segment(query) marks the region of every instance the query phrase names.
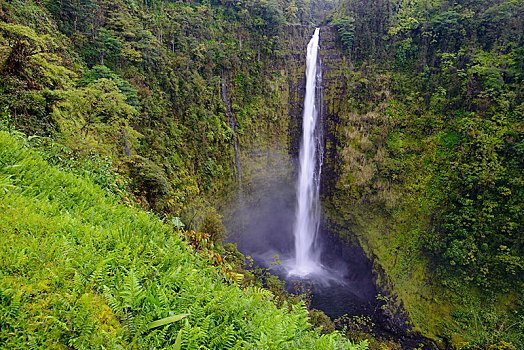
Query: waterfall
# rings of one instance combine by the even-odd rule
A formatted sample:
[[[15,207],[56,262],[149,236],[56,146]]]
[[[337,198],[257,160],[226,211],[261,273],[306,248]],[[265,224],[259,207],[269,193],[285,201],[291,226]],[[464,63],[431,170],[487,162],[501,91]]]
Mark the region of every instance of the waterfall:
[[[299,155],[299,173],[297,185],[297,200],[296,219],[294,227],[295,247],[295,262],[290,274],[302,277],[322,271],[319,249],[315,245],[316,237],[319,227],[320,215],[319,192],[323,153],[321,128],[319,124],[319,111],[321,104],[321,76],[320,61],[318,57],[319,43],[319,28],[316,28],[314,34],[307,47],[306,66],[306,89],[304,101],[303,120],[303,133]]]

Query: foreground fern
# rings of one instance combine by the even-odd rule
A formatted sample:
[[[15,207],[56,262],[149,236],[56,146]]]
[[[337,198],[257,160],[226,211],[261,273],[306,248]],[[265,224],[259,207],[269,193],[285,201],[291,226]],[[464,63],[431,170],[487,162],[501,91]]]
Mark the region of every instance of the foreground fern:
[[[116,199],[93,183],[89,178],[81,178],[61,171],[44,162],[36,153],[5,132],[0,132],[0,344],[11,349],[23,348],[86,349],[158,348],[189,349],[211,348],[216,349],[363,349],[367,344],[353,345],[337,333],[321,336],[307,321],[307,312],[301,304],[278,309],[268,298],[268,293],[252,287],[242,290],[236,285],[223,282],[217,269],[208,262],[193,255],[181,238],[152,214],[119,204]]]

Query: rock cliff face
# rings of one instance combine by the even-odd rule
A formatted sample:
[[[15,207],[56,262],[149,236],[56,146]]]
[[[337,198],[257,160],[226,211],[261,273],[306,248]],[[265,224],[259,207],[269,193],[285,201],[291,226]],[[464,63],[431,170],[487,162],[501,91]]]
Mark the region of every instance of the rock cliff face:
[[[323,105],[322,116],[324,129],[325,141],[324,166],[322,176],[322,186],[321,191],[324,198],[329,191],[335,187],[337,170],[337,160],[336,156],[337,149],[340,145],[340,141],[337,137],[337,129],[340,123],[340,117],[344,110],[344,103],[341,102],[346,100],[348,92],[347,81],[344,73],[345,67],[349,67],[342,53],[342,48],[337,38],[337,33],[335,27],[322,27],[320,33],[323,85]]]
[[[238,224],[244,214],[238,214],[239,207],[248,208],[249,215],[267,205],[279,207],[279,213],[272,213],[274,221],[280,221],[282,226],[274,229],[291,232],[295,203],[295,186],[298,156],[302,131],[302,118],[305,89],[305,66],[307,45],[314,32],[314,27],[298,25],[288,25],[281,34],[286,46],[280,48],[281,56],[263,64],[264,75],[270,79],[270,89],[274,103],[270,111],[273,116],[273,124],[260,126],[255,136],[239,134],[240,153],[243,181],[243,189],[242,204],[233,205],[234,210],[229,203],[223,211],[230,236],[235,241],[246,239],[246,223]],[[342,56],[336,41],[336,33],[333,28],[325,27],[320,30],[320,52],[322,64],[322,72],[325,77],[323,84],[325,94],[322,117],[326,127],[332,124],[338,113],[338,99],[344,97],[340,93],[344,86],[343,81],[339,79]],[[236,104],[234,86],[228,88],[232,95],[232,105]],[[285,244],[293,244],[290,236]],[[258,114],[262,111],[252,111]],[[235,195],[232,201],[237,201]]]
[[[247,158],[247,162],[256,159],[260,156],[267,157],[267,153],[264,148],[278,151],[289,155],[289,160],[296,158],[299,150],[302,128],[302,118],[303,102],[305,91],[305,58],[307,45],[314,31],[314,27],[298,25],[289,25],[284,28],[282,35],[285,46],[280,49],[282,55],[261,65],[265,76],[269,78],[270,89],[274,103],[270,108],[275,124],[260,127],[255,138],[251,138],[247,135],[239,135],[242,158]],[[322,116],[329,146],[334,142],[332,129],[336,127],[338,117],[347,93],[347,83],[344,77],[344,67],[348,66],[337,38],[337,33],[334,27],[322,27],[320,33],[320,51],[322,66],[323,84],[323,99]],[[237,98],[234,85],[229,78],[226,83],[233,107],[237,103],[242,104]],[[248,163],[242,172],[251,172]],[[233,108],[233,114],[239,112]],[[252,111],[256,113],[262,111]]]
[[[315,29],[314,27],[297,25],[285,26],[282,35],[286,44],[281,50],[284,54],[279,58],[264,65],[265,75],[270,77],[270,88],[274,104],[269,112],[273,115],[274,124],[259,127],[255,136],[239,134],[240,147],[243,181],[243,192],[248,195],[260,190],[260,185],[276,178],[290,183],[294,181],[302,131],[302,117],[305,88],[305,58],[307,45]],[[320,56],[322,67],[322,77],[323,101],[321,113],[325,138],[325,155],[322,191],[326,192],[329,188],[334,188],[336,180],[335,176],[337,167],[336,153],[338,141],[336,135],[341,113],[344,113],[344,102],[348,93],[346,75],[344,71],[349,64],[342,53],[342,49],[337,39],[337,33],[335,27],[322,27],[320,31]],[[233,85],[228,88],[232,95],[232,104],[235,105],[235,94]]]
[[[288,26],[286,35],[290,40],[285,40],[289,43],[287,46],[289,50],[285,57],[285,59],[282,63],[287,74],[288,80],[288,113],[289,117],[288,130],[288,153],[292,158],[297,158],[300,146],[300,142],[302,130],[302,115],[305,90],[305,58],[308,42],[313,34],[314,28],[306,26]]]
[[[294,195],[298,156],[302,131],[302,118],[305,89],[305,60],[307,45],[314,32],[314,27],[295,25],[285,27],[282,35],[286,44],[282,49],[282,57],[264,64],[265,76],[270,77],[270,87],[275,103],[271,109],[275,121],[273,125],[260,126],[255,136],[239,134],[240,153],[243,181],[243,207],[248,203],[260,205],[261,197],[272,192],[275,185],[286,194],[284,200],[289,211],[293,211],[295,199]],[[348,76],[347,68],[351,64],[344,55],[335,27],[326,26],[320,29],[320,52],[323,97],[321,114],[325,146],[323,163],[321,195],[325,203],[331,199],[344,166],[340,162],[338,151],[345,141],[340,139],[341,118],[348,114],[346,101],[349,97]],[[245,230],[236,228],[231,223],[236,219],[237,215],[227,210],[223,210],[230,234],[245,235]],[[228,87],[232,97],[232,105],[235,106],[235,95],[234,84]]]
[[[268,105],[266,110],[256,109],[250,111],[253,119],[269,119],[271,123],[258,125],[254,132],[243,134],[240,126],[239,139],[242,179],[242,195],[240,200],[235,194],[224,204],[221,211],[231,240],[237,242],[241,248],[243,242],[251,243],[254,239],[251,235],[264,236],[267,232],[260,232],[259,226],[267,226],[268,216],[272,220],[271,230],[291,231],[292,220],[295,201],[296,160],[298,156],[302,127],[302,112],[305,89],[305,59],[307,44],[314,31],[313,27],[297,25],[285,26],[281,35],[285,44],[280,50],[280,56],[260,63],[263,74],[269,81],[270,96],[264,96],[265,100],[271,101],[272,105]],[[233,83],[228,89],[231,93],[233,107],[235,104],[235,87]],[[281,244],[292,244],[291,237],[287,237]],[[265,113],[269,113],[269,118],[259,118]],[[233,108],[233,113],[239,112]]]

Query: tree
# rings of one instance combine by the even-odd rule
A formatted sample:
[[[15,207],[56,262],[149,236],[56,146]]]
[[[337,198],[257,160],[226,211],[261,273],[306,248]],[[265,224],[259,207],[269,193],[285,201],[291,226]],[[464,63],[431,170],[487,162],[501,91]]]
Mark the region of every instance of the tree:
[[[97,65],[92,68],[85,73],[83,78],[80,81],[81,86],[87,86],[95,82],[100,79],[107,79],[113,81],[117,86],[121,93],[126,96],[126,103],[132,106],[137,106],[138,103],[137,92],[136,90],[132,88],[130,84],[112,71],[108,67],[101,65]]]
[[[134,144],[138,136],[137,132],[132,129],[129,124],[137,114],[137,110],[126,102],[126,97],[112,80],[105,78],[100,78],[84,87],[74,89],[64,93],[63,100],[55,109],[53,114],[58,123],[64,138],[71,143],[70,148],[75,149],[89,147],[94,147],[105,153],[122,150],[118,153],[128,153],[125,147],[129,147],[129,143]]]
[[[352,17],[341,17],[343,18],[338,18],[333,21],[333,23],[337,28],[341,38],[344,48],[348,54],[350,53],[353,46],[355,35],[355,25],[354,27],[355,19]]]

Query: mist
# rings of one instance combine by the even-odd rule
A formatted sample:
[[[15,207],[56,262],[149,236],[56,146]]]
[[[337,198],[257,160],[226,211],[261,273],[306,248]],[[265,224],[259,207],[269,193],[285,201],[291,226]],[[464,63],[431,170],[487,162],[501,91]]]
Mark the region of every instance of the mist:
[[[320,252],[320,259],[323,269],[322,275],[309,275],[302,278],[291,276],[286,269],[287,261],[295,259],[293,228],[295,220],[296,200],[296,176],[295,165],[287,156],[277,152],[270,152],[257,160],[251,160],[251,173],[245,172],[244,192],[232,201],[224,218],[224,223],[228,232],[227,242],[236,243],[239,251],[253,259],[255,265],[266,268],[286,282],[286,288],[293,293],[294,281],[299,281],[310,288],[312,292],[312,307],[320,309],[333,318],[348,314],[368,314],[377,293],[374,285],[371,264],[359,246],[349,246],[338,239],[335,231],[331,232],[321,223],[316,247]],[[283,264],[273,264],[277,260]]]
[[[283,166],[289,170],[290,166],[284,166],[287,162],[282,155],[275,153],[268,156],[267,164],[270,166],[265,169],[258,169],[245,176],[248,190],[242,193],[230,206],[228,211],[230,214],[225,217],[224,223],[228,231],[228,242],[237,243],[239,249],[243,254],[253,257],[258,264],[264,267],[269,267],[271,261],[275,255],[279,255],[279,259],[289,258],[294,252],[293,226],[295,213],[296,199],[296,192],[290,171],[282,172],[282,168],[278,169],[278,166]]]

